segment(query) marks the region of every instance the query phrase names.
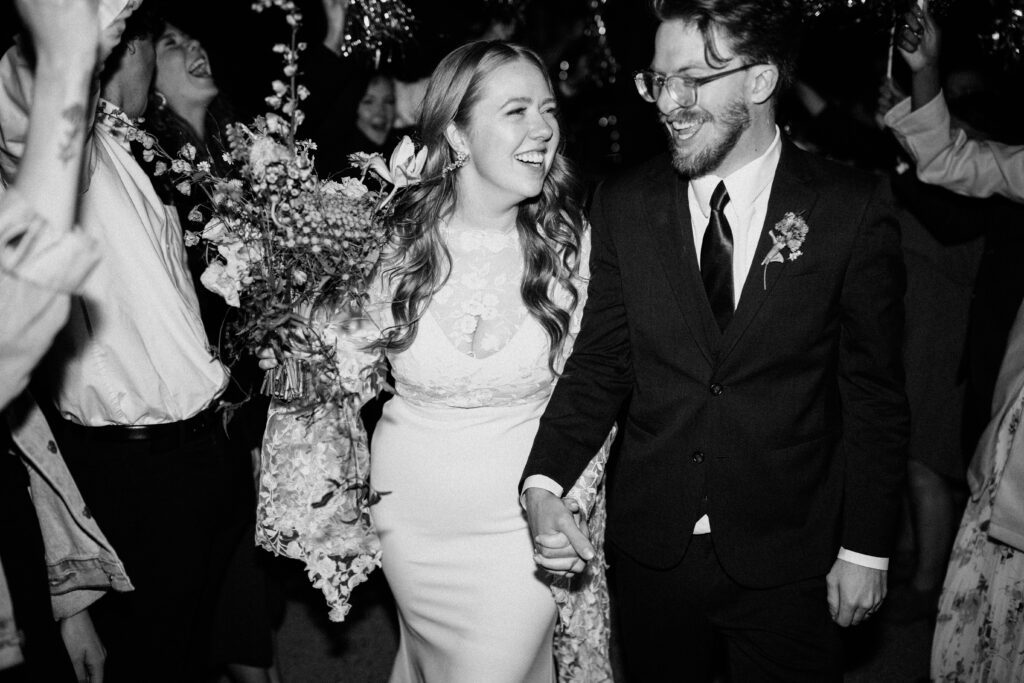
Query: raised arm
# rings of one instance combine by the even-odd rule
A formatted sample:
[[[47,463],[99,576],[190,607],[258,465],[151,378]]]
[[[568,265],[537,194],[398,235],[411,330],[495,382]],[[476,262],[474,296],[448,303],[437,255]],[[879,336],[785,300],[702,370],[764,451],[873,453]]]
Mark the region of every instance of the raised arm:
[[[97,57],[99,39],[96,0],[19,0],[17,6],[32,37],[36,58],[35,75],[16,175],[6,176],[10,189],[0,200],[0,317],[4,322],[0,331],[1,407],[7,404],[27,384],[28,376],[67,319],[71,292],[76,290],[96,262],[87,239],[72,228],[76,210],[78,181],[81,171],[89,85]],[[10,107],[11,70],[3,72],[5,93],[0,108]],[[12,67],[7,54],[2,62],[5,69]],[[6,121],[9,110],[0,112],[0,121]]]
[[[939,63],[941,40],[940,32],[928,10],[928,5],[925,1],[921,7],[915,5],[904,17],[906,25],[900,32],[897,45],[912,74],[911,97],[899,103],[886,114],[885,122],[893,131],[900,143],[914,159],[918,176],[923,182],[943,187],[966,196],[987,197],[996,194],[1024,203],[1024,147],[983,140],[971,140],[964,131],[953,128],[946,103],[940,88]]]

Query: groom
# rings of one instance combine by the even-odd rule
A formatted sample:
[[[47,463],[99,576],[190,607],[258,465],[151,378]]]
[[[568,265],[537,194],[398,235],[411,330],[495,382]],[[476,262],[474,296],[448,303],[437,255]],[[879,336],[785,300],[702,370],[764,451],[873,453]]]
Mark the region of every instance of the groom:
[[[733,681],[840,681],[839,627],[859,623],[877,609],[885,596],[887,559],[895,535],[909,422],[900,362],[904,280],[898,234],[885,181],[806,154],[781,137],[774,118],[778,92],[792,72],[801,14],[795,0],[662,0],[654,4],[660,21],[651,70],[636,76],[639,94],[657,106],[672,152],[602,186],[594,201],[592,275],[582,330],[540,425],[521,485],[540,565],[553,571],[578,572],[594,552],[559,496],[570,487],[599,446],[628,398],[623,440],[609,479],[607,540],[626,666],[631,681],[712,680],[715,644],[724,644]]]

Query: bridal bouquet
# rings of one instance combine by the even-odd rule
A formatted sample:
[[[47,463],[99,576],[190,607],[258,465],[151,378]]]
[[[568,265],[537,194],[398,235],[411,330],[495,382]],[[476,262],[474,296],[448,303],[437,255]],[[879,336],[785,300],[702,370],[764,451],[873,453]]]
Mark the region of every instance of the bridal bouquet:
[[[253,9],[275,6],[286,12],[293,39],[274,48],[284,58],[284,80],[275,80],[267,103],[271,110],[248,125],[229,126],[222,174],[207,161],[197,161],[195,148],[186,144],[173,159],[142,132],[135,135],[159,176],[167,173],[181,193],[203,192],[208,200],[193,210],[188,219],[205,227],[187,234],[186,244],[205,249],[209,261],[200,281],[239,311],[227,327],[224,344],[229,357],[273,347],[279,365],[265,376],[264,391],[275,397],[262,453],[257,530],[258,543],[272,552],[305,561],[312,582],[323,591],[332,609],[330,618],[341,621],[348,609],[347,596],[380,562],[380,549],[368,508],[382,496],[370,487],[368,441],[358,412],[364,400],[379,393],[385,382],[386,364],[382,349],[371,344],[380,331],[366,330],[369,282],[389,235],[384,225],[395,191],[418,182],[427,155],[404,138],[387,162],[379,155],[355,155],[353,162],[362,169],[361,179],[320,180],[313,169],[314,143],[295,138],[302,119],[300,104],[309,94],[296,80],[298,55],[305,47],[296,40],[301,17],[291,0],[258,0]],[[376,176],[377,183],[365,183],[368,173]]]
[[[291,44],[278,44],[273,49],[283,56],[285,80],[272,81],[273,94],[265,99],[271,110],[249,125],[235,124],[227,128],[226,174],[218,175],[207,161],[196,161],[196,151],[190,144],[180,149],[176,158],[156,161],[155,174],[171,173],[179,193],[205,192],[209,201],[205,208],[195,208],[188,219],[205,224],[203,230],[186,233],[186,245],[206,248],[209,265],[201,277],[202,284],[239,310],[222,342],[229,357],[273,347],[280,364],[265,377],[264,392],[283,401],[336,402],[355,392],[340,380],[335,348],[322,334],[324,318],[341,310],[358,317],[379,253],[389,238],[383,227],[389,200],[397,189],[418,182],[426,152],[417,153],[408,137],[397,147],[389,165],[378,155],[358,155],[364,178],[372,171],[380,182],[372,191],[361,179],[318,180],[313,168],[314,143],[295,139],[303,115],[298,105],[310,94],[296,80],[299,53],[306,47],[296,39],[301,17],[293,3],[283,0],[261,0],[253,5],[257,10],[276,5],[285,11],[292,30]],[[383,354],[361,372],[367,388],[376,394],[385,374]]]

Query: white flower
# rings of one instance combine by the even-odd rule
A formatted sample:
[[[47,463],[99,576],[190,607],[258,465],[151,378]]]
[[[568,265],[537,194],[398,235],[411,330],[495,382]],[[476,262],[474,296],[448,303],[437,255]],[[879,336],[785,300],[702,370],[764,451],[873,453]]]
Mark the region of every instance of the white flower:
[[[224,244],[238,239],[227,227],[221,219],[215,217],[210,220],[204,228],[201,235],[203,239],[216,244]]]
[[[392,153],[389,164],[389,168],[393,184],[397,187],[402,187],[420,182],[422,170],[426,160],[426,148],[421,148],[417,154],[413,141],[408,136],[404,136]]]
[[[201,234],[197,231],[185,230],[184,242],[186,247],[192,247],[198,244],[201,239]]]
[[[196,150],[195,146],[190,143],[186,143],[181,149],[179,153],[182,157],[191,161],[195,159],[196,154]]]
[[[176,189],[183,195],[188,196],[191,194],[191,187],[190,183],[186,181],[182,181],[176,185]]]
[[[268,164],[288,160],[290,156],[288,149],[271,139],[263,137],[259,137],[253,143],[249,151],[249,161],[254,173],[257,177],[262,176]]]
[[[226,303],[236,308],[240,306],[239,294],[240,290],[240,280],[222,262],[214,261],[209,264],[200,278],[202,284],[209,290],[221,296]]]
[[[368,190],[360,181],[354,178],[343,178],[340,182],[334,181],[328,181],[322,185],[322,189],[325,194],[339,194],[347,198],[354,199],[358,199],[366,194]]]
[[[201,211],[198,206],[192,208],[187,217],[190,222],[202,222],[203,216]]]

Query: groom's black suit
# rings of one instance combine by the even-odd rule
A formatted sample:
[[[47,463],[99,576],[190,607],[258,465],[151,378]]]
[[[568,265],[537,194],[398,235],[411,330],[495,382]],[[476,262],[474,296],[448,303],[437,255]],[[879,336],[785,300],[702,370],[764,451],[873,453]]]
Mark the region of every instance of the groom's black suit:
[[[890,212],[887,182],[817,158],[784,142],[758,247],[733,318],[723,333],[716,324],[701,279],[688,210],[687,180],[678,176],[666,155],[600,187],[591,214],[593,230],[592,276],[581,333],[544,416],[524,475],[548,475],[567,490],[600,445],[625,400],[630,398],[622,442],[609,486],[608,540],[618,552],[643,565],[664,570],[679,564],[691,542],[694,524],[707,512],[715,552],[727,576],[742,587],[778,587],[827,574],[841,547],[871,556],[889,556],[898,516],[908,424],[901,365],[903,273],[898,228]],[[801,258],[761,266],[771,246],[770,229],[789,211],[803,217],[809,227]]]

